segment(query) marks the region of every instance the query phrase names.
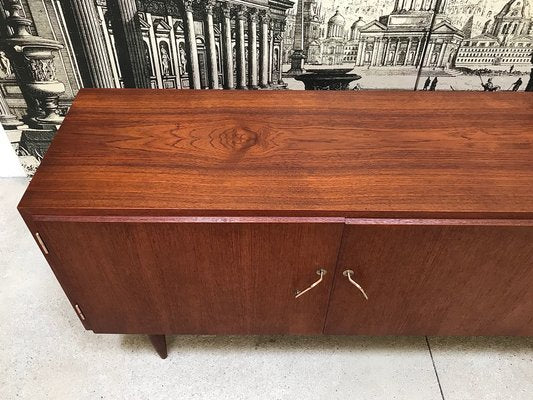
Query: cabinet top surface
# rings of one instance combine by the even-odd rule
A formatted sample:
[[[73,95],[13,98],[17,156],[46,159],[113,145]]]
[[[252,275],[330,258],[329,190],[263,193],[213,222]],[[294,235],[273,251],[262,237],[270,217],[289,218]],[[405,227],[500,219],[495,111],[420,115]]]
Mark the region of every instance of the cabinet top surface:
[[[80,92],[18,207],[32,213],[74,215],[279,216],[406,217],[531,218],[533,214],[533,93],[426,92],[222,91],[111,89],[85,89]]]

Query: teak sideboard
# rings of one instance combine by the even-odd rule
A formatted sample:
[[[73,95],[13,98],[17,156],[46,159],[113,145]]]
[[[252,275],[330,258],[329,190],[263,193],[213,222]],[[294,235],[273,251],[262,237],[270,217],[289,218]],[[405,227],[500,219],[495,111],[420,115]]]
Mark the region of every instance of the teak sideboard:
[[[88,89],[80,92],[18,207],[84,327],[97,333],[148,334],[160,356],[166,357],[165,334],[238,334],[491,335],[533,335],[533,95],[528,93],[420,92],[355,92],[116,90]]]

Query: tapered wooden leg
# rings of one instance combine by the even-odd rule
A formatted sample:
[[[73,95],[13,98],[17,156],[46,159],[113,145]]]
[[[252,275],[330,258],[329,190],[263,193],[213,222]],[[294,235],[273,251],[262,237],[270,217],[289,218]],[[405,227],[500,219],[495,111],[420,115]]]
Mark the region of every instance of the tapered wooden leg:
[[[153,346],[162,359],[166,359],[167,357],[167,350],[166,339],[165,335],[148,335],[149,338]]]

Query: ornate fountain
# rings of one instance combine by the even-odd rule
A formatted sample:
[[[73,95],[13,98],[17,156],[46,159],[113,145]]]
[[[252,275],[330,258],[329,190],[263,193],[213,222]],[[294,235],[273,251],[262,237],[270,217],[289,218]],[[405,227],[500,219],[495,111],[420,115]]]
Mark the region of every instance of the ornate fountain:
[[[353,73],[348,73],[353,69],[352,67],[344,68],[338,68],[308,69],[306,73],[301,74],[295,77],[296,80],[303,82],[305,86],[305,90],[348,90],[351,82],[362,78],[360,75]]]

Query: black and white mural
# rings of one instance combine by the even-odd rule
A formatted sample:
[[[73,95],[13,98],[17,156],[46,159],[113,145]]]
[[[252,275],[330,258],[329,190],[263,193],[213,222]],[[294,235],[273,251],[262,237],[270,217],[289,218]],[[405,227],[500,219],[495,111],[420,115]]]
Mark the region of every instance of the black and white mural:
[[[529,0],[175,0],[0,0],[0,121],[13,145],[30,174],[34,172],[79,89],[83,87],[126,88],[289,90],[424,90],[533,91],[533,22]]]
[[[533,28],[529,0],[365,0],[361,1],[345,0],[322,1],[318,0],[303,0],[303,9],[292,9],[288,12],[284,62],[289,63],[297,45],[288,38],[298,36],[298,26],[303,22],[304,30],[302,46],[306,64],[322,68],[329,65],[349,66],[362,77],[355,87],[359,89],[456,90],[525,90],[533,62]]]

